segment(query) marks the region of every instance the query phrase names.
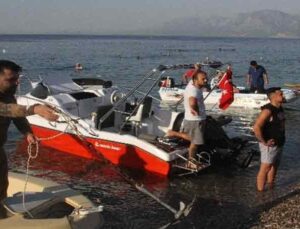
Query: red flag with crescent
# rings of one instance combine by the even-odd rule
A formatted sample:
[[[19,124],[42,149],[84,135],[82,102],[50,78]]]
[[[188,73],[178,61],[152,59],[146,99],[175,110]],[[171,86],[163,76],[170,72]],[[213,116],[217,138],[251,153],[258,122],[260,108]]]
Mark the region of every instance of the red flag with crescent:
[[[222,90],[222,94],[220,99],[219,108],[224,110],[227,109],[234,100],[234,94],[232,80],[232,73],[231,69],[227,69],[227,70],[222,77],[218,84],[218,87]]]

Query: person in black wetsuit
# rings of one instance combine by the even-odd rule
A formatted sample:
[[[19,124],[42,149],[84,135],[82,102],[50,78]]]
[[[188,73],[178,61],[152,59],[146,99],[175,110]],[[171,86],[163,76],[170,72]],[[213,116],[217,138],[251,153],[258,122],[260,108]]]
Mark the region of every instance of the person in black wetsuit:
[[[284,102],[283,92],[277,87],[271,87],[266,92],[271,103],[266,104],[261,108],[262,110],[257,119],[255,123],[253,128],[255,135],[259,142],[259,146],[261,154],[261,163],[259,171],[257,177],[257,191],[263,191],[266,183],[268,184],[270,188],[273,188],[275,178],[276,174],[280,161],[282,153],[283,146],[285,142],[285,120],[284,111],[282,107],[282,103]]]

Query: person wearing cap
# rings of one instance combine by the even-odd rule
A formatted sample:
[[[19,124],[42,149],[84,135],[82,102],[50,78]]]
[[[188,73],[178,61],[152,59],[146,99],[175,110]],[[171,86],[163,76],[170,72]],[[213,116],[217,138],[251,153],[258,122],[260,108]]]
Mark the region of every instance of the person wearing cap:
[[[253,127],[254,133],[259,143],[259,147],[261,154],[261,162],[259,171],[257,175],[257,190],[263,192],[266,184],[270,187],[268,188],[273,188],[274,183],[277,171],[280,161],[282,154],[283,146],[285,142],[285,118],[284,111],[282,107],[284,100],[283,94],[280,87],[273,87],[266,90],[267,95],[270,101],[271,102],[261,107],[261,112],[258,117]]]
[[[250,63],[250,65],[247,76],[247,85],[250,86],[250,92],[263,93],[265,92],[264,86],[265,84],[269,84],[269,80],[268,75],[266,70],[263,66],[256,64],[258,63],[254,60],[253,59]]]

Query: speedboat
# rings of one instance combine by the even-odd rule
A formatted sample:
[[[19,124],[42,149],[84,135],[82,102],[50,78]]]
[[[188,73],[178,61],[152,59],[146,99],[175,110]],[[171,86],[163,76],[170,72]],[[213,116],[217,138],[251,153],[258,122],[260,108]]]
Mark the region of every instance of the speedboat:
[[[80,229],[91,228],[101,228],[104,222],[101,213],[103,206],[96,206],[87,198],[78,192],[70,188],[65,185],[61,185],[54,182],[31,176],[27,176],[24,174],[9,172],[9,181],[8,196],[2,203],[6,212],[1,214],[6,214],[5,218],[0,219],[0,228],[11,228],[15,229],[32,228],[59,228],[63,229],[68,228],[76,228]]]
[[[229,107],[235,108],[258,109],[269,102],[266,94],[252,93],[245,87],[238,86],[236,91],[238,91],[234,93],[234,100]],[[159,83],[159,89],[158,93],[162,101],[166,103],[172,104],[180,102],[182,99],[184,91],[186,84],[178,83],[173,77],[169,76],[162,76],[162,82]],[[218,105],[223,91],[214,86],[218,83],[218,76],[212,76],[210,84],[210,89],[214,89],[212,91],[208,90],[203,91],[204,102],[207,107],[214,107]],[[298,98],[296,89],[291,89],[281,88],[285,99],[285,103],[289,103],[294,101]],[[193,68],[193,66],[190,67]]]
[[[234,100],[229,107],[235,108],[258,109],[265,104],[269,103],[269,99],[268,99],[266,94],[251,93],[244,87],[236,87],[240,91],[234,94]],[[180,86],[168,87],[159,87],[159,95],[163,102],[170,103],[176,103],[180,101],[183,97],[184,89],[186,85]],[[214,107],[219,104],[222,93],[221,89],[215,89],[211,92],[203,91],[203,96],[205,99],[205,105],[208,107]],[[283,88],[280,90],[284,93],[285,103],[289,103],[294,101],[298,98],[296,90],[287,89]]]
[[[213,157],[219,152],[216,148],[218,140],[214,135],[208,142],[214,143],[205,150],[197,152],[197,160],[201,166],[195,171],[185,167],[189,144],[181,139],[176,139],[166,136],[169,130],[179,131],[183,120],[183,112],[168,109],[164,110],[156,103],[156,98],[149,94],[161,80],[161,72],[181,68],[187,68],[192,65],[174,65],[170,66],[160,66],[152,70],[138,82],[134,88],[126,92],[106,81],[98,79],[86,79],[82,78],[73,80],[69,77],[46,76],[39,81],[32,83],[33,89],[25,95],[18,96],[17,101],[20,105],[46,104],[55,108],[60,118],[55,122],[49,122],[36,115],[29,116],[28,120],[32,127],[34,133],[40,140],[40,144],[74,155],[90,159],[107,160],[116,165],[145,171],[160,175],[167,176],[178,170],[182,170],[189,172],[197,172],[212,165]],[[237,155],[244,146],[244,142],[233,142],[222,129],[222,125],[226,123],[228,119],[212,119],[211,124],[223,134],[219,139],[231,146],[226,147],[226,155]],[[214,141],[210,141],[213,137]]]
[[[300,83],[285,83],[284,85],[288,87],[293,90],[295,90],[295,91],[299,96],[300,94]]]

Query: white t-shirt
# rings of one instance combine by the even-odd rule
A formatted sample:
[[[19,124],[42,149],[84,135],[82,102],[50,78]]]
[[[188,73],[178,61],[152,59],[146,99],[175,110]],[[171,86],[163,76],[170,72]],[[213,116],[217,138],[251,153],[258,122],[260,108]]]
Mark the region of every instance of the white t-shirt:
[[[186,87],[184,93],[184,101],[185,117],[184,115],[185,120],[189,120],[193,121],[194,120],[198,121],[200,120],[201,121],[206,119],[205,105],[204,104],[203,97],[203,93],[201,89],[199,89],[193,85],[193,81],[191,80]],[[190,97],[194,97],[197,99],[199,111],[200,116],[196,116],[191,113],[191,107],[190,109],[189,99]]]

